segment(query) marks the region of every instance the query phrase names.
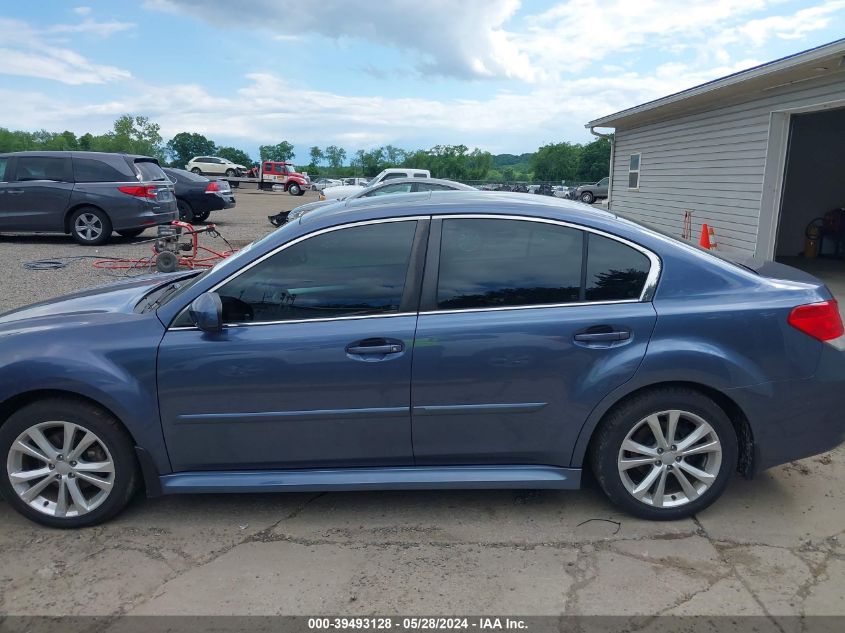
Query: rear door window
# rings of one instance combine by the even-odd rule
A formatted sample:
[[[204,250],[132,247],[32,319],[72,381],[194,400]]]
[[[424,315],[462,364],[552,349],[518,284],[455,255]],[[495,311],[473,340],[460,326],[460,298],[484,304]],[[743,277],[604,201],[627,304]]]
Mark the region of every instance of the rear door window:
[[[67,172],[66,168],[69,158],[61,157],[29,156],[19,156],[17,161],[16,178],[17,181],[53,181],[60,182],[65,181]]]
[[[167,181],[168,179],[158,164],[152,161],[136,160],[135,165],[142,181]]]
[[[124,182],[132,180],[132,176],[121,172],[116,168],[101,160],[88,158],[74,158],[72,159],[75,182],[81,183],[104,182]]]
[[[0,182],[5,182],[6,180],[7,165],[9,164],[10,159],[6,157],[0,157]]]
[[[580,301],[583,235],[580,230],[551,224],[516,220],[480,219],[445,219],[442,226],[440,265],[436,299],[437,309],[461,309],[570,303]]]

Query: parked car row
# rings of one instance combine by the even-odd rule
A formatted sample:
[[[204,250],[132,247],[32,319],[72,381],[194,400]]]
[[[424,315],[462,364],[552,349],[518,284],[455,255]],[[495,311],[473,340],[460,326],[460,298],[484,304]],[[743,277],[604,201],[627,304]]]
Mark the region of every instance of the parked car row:
[[[144,156],[91,152],[21,152],[0,155],[0,231],[60,233],[70,234],[78,244],[93,246],[106,244],[114,231],[125,237],[136,237],[146,229],[178,219],[188,222],[204,222],[212,211],[235,207],[235,199],[228,181],[202,176],[193,171],[160,167],[156,159]]]
[[[90,152],[52,152],[27,152],[0,154],[0,231],[63,233],[71,235],[76,242],[83,245],[94,246],[106,243],[114,232],[126,237],[135,237],[148,228],[177,219],[177,206],[172,185],[156,160],[145,156]]]

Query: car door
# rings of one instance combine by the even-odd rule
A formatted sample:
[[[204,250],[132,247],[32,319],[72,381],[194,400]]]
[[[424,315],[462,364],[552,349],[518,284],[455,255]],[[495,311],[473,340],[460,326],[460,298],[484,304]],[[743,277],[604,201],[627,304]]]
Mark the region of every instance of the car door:
[[[9,177],[9,182],[3,186],[3,218],[1,226],[6,230],[63,232],[64,228],[64,217],[73,188],[70,157],[51,156],[21,155],[16,157],[14,174]]]
[[[605,177],[598,182],[596,188],[596,197],[607,197],[608,193],[609,177]]]
[[[206,334],[192,327],[170,327],[159,346],[158,369],[160,412],[170,458],[175,471],[242,468],[257,469],[388,465],[411,465],[410,394],[411,364],[421,267],[428,220],[401,219],[366,223],[322,231],[281,248],[225,281],[217,289],[223,303],[224,329],[220,334]]]
[[[657,316],[646,294],[659,270],[659,260],[631,244],[562,223],[518,218],[456,216],[433,221],[414,352],[412,417],[415,464],[540,464],[566,466],[578,435],[589,413],[604,396],[630,378],[642,360]]]

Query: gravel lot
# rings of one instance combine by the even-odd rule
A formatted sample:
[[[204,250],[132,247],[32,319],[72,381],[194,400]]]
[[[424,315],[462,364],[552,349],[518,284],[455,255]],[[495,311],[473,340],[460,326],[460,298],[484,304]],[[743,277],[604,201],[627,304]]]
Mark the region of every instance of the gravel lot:
[[[845,615],[845,449],[769,471],[754,481],[735,480],[722,500],[695,519],[671,523],[646,523],[615,512],[592,484],[577,492],[531,491],[411,492],[190,496],[135,500],[116,520],[104,526],[76,531],[54,531],[29,524],[0,501],[0,615],[245,614],[596,614],[641,615],[664,614],[759,615],[757,630],[787,630],[792,627],[769,617],[806,614]],[[106,273],[92,269],[89,261],[75,261],[63,270],[33,272],[23,269],[22,261],[75,255],[142,256],[150,246],[137,244],[137,240],[121,240],[92,252],[63,236],[0,236],[0,311],[111,280]],[[271,230],[266,215],[313,199],[241,189],[236,209],[211,214],[223,234],[235,245],[243,245]]]

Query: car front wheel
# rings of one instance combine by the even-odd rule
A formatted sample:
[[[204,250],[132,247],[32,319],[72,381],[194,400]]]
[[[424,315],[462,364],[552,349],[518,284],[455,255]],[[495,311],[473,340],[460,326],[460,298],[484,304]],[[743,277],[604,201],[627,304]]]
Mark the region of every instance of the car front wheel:
[[[236,175],[236,171],[233,169],[227,169],[225,172],[225,176],[228,177],[235,177]]]
[[[191,172],[195,174],[200,175],[202,174],[202,172],[200,168],[195,167],[191,169]]]
[[[736,433],[728,416],[711,398],[696,390],[678,387],[655,390],[635,397],[613,410],[603,421],[591,445],[591,463],[598,482],[611,501],[635,516],[653,520],[674,520],[691,516],[713,503],[723,492],[737,464],[738,451]]]
[[[5,499],[28,519],[51,527],[70,528],[92,525],[109,519],[125,507],[137,486],[137,468],[131,439],[117,420],[105,411],[87,402],[68,399],[51,398],[28,405],[14,413],[0,429],[0,455],[5,465],[0,478],[0,488]]]

